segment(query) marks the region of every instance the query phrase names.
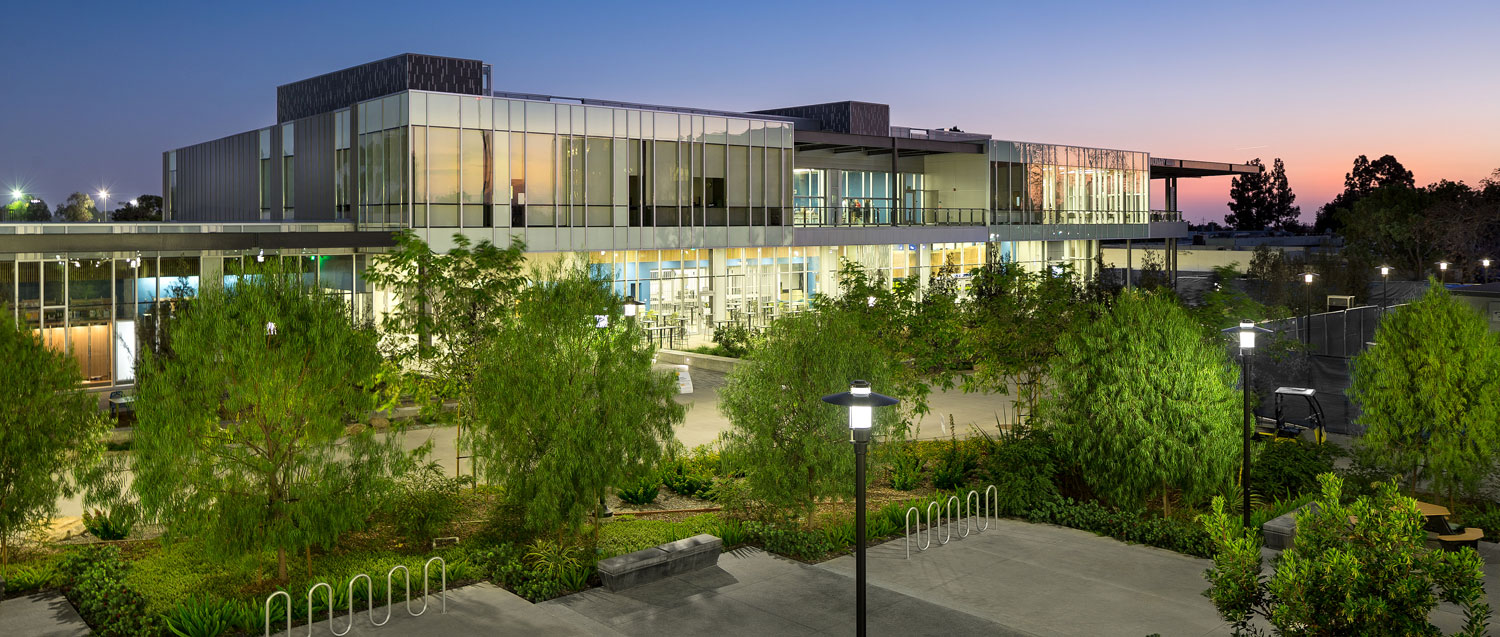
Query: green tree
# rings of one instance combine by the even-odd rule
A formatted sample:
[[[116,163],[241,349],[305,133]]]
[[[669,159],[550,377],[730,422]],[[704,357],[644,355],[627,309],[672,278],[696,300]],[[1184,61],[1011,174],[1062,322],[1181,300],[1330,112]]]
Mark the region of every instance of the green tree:
[[[1283,161],[1279,158],[1275,158],[1267,183],[1267,205],[1266,216],[1268,220],[1267,227],[1278,230],[1295,231],[1304,229],[1299,220],[1301,211],[1299,206],[1295,205],[1296,196],[1290,188]]]
[[[98,218],[98,211],[91,197],[81,192],[74,192],[62,203],[58,205],[55,215],[59,221],[72,223],[93,222]]]
[[[1013,402],[1018,419],[1024,420],[1033,415],[1044,392],[1049,363],[1056,354],[1058,341],[1079,323],[1089,321],[1100,305],[1087,303],[1070,267],[1054,271],[1033,271],[1016,262],[996,260],[974,271],[968,301],[964,310],[966,328],[962,336],[963,349],[972,353],[974,373],[964,378],[964,391],[980,391],[1014,396]]]
[[[821,310],[780,319],[769,326],[760,342],[728,377],[720,392],[719,408],[733,426],[726,434],[725,454],[734,465],[744,470],[751,498],[774,508],[808,516],[819,498],[852,495],[853,455],[850,450],[847,411],[820,401],[824,395],[847,391],[850,380],[867,379],[876,391],[905,399],[899,378],[906,372],[879,339],[863,328],[866,324],[855,311],[830,305]],[[898,408],[876,411],[875,432],[876,436],[903,436]]]
[[[1230,211],[1225,217],[1225,222],[1229,227],[1239,230],[1264,230],[1270,226],[1268,212],[1270,205],[1268,176],[1260,159],[1256,158],[1248,162],[1257,168],[1256,172],[1234,177],[1231,182],[1230,199],[1228,206]]]
[[[170,537],[194,536],[203,540],[212,554],[226,556],[276,551],[278,579],[286,580],[286,552],[315,544],[329,546],[342,532],[362,528],[390,475],[408,464],[395,436],[376,437],[370,429],[346,435],[347,424],[363,417],[374,404],[373,385],[381,361],[373,330],[352,325],[343,299],[306,287],[297,273],[272,264],[243,276],[230,289],[206,288],[198,298],[178,303],[169,346],[161,352],[145,351],[139,367],[134,487],[144,512],[165,524]]]
[[[463,399],[473,419],[473,451],[482,461],[482,475],[502,488],[506,502],[522,515],[526,529],[536,534],[578,529],[598,506],[608,488],[656,463],[686,410],[672,399],[677,391],[675,377],[652,369],[653,350],[636,321],[623,318],[623,299],[611,291],[608,281],[592,277],[583,264],[566,264],[532,271],[533,285],[523,288],[509,321],[494,332],[477,358],[472,390]]]
[[[0,304],[0,371],[0,577],[4,577],[13,538],[49,520],[57,511],[58,498],[72,496],[82,469],[95,463],[102,453],[102,436],[106,429],[91,396],[77,390],[82,380],[76,359],[45,346],[34,331],[18,324],[11,316],[9,309]]]
[[[1453,553],[1425,548],[1424,518],[1413,499],[1398,495],[1393,484],[1381,484],[1374,498],[1362,497],[1347,505],[1342,502],[1342,480],[1331,474],[1321,475],[1322,496],[1312,508],[1297,513],[1295,545],[1280,556],[1268,581],[1263,575],[1259,533],[1246,533],[1235,514],[1226,511],[1222,497],[1214,497],[1212,514],[1200,518],[1215,546],[1214,567],[1204,574],[1212,586],[1203,594],[1211,599],[1221,615],[1240,634],[1254,631],[1253,619],[1264,618],[1281,635],[1331,636],[1340,635],[1397,636],[1441,634],[1427,619],[1440,600],[1462,606],[1466,620],[1461,635],[1485,636],[1491,610],[1485,600],[1483,559],[1470,547]]]
[[[11,222],[44,222],[50,220],[51,216],[50,209],[44,201],[32,195],[23,194],[5,207],[4,220]]]
[[[396,249],[373,262],[367,277],[372,284],[395,295],[397,304],[380,318],[382,347],[390,364],[383,375],[392,391],[387,400],[393,401],[405,394],[416,400],[428,418],[434,416],[446,401],[460,401],[469,391],[478,362],[477,355],[500,333],[526,281],[523,268],[525,244],[516,237],[508,248],[500,248],[485,240],[473,245],[461,232],[453,235],[454,247],[445,253],[435,253],[409,229],[398,235]],[[456,419],[459,424],[459,451],[468,446],[469,438],[464,434],[471,424],[461,402]]]
[[[116,222],[149,222],[162,220],[163,200],[161,196],[143,194],[133,200],[122,202],[121,206],[110,213],[110,220]]]
[[[1207,336],[1201,326],[1176,303],[1161,295],[1126,291],[1099,319],[1063,336],[1050,368],[1051,389],[1040,408],[1066,455],[1076,463],[1093,491],[1118,506],[1141,506],[1150,496],[1159,495],[1166,511],[1170,488],[1198,497],[1230,478],[1241,451],[1241,399],[1235,388],[1236,376],[1221,340]]]
[[[1406,477],[1412,490],[1424,479],[1430,480],[1433,488],[1452,497],[1455,491],[1473,491],[1494,466],[1493,455],[1500,451],[1500,338],[1490,331],[1484,317],[1433,282],[1421,298],[1381,320],[1375,334],[1376,344],[1355,357],[1349,397],[1361,407],[1359,421],[1367,430],[1357,444],[1372,452],[1376,461]]]

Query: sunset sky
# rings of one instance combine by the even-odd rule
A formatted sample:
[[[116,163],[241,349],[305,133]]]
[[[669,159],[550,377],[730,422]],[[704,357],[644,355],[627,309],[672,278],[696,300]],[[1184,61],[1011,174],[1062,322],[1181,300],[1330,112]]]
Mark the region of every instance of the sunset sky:
[[[274,123],[276,85],[404,52],[477,58],[493,64],[497,89],[737,110],[853,99],[891,104],[893,124],[987,132],[997,138],[1141,150],[1163,157],[1225,161],[1283,157],[1305,219],[1338,191],[1354,156],[1395,154],[1423,184],[1443,178],[1477,183],[1500,165],[1500,2],[1366,2],[1020,3],[780,3],[404,2],[272,2],[26,3],[9,7],[3,78],[12,92],[0,107],[0,187],[27,189],[55,205],[73,191],[108,188],[116,199],[160,192],[160,152]],[[1223,218],[1229,180],[1184,180],[1180,206],[1193,221]]]

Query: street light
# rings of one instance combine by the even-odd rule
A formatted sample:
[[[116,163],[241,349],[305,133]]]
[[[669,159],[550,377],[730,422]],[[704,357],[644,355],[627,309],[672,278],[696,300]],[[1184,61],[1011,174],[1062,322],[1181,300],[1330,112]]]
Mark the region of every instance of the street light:
[[[873,421],[873,408],[891,406],[899,403],[898,399],[872,392],[870,384],[863,380],[855,380],[850,383],[850,391],[821,397],[824,402],[848,407],[851,436],[855,451],[856,513],[856,636],[862,637],[866,636],[866,579],[865,534],[866,525],[865,508],[865,456]]]
[[[18,201],[24,197],[24,193],[18,189],[12,189],[11,192],[12,199]]]
[[[1304,340],[1309,349],[1311,345],[1311,338],[1310,331],[1311,325],[1310,318],[1312,306],[1311,305],[1311,292],[1315,274],[1308,272],[1303,275],[1304,282],[1306,285],[1306,308],[1304,328]]]
[[[1247,529],[1250,525],[1250,493],[1249,489],[1250,465],[1250,446],[1254,431],[1254,417],[1251,405],[1250,359],[1254,348],[1257,333],[1270,333],[1271,330],[1259,327],[1251,320],[1242,320],[1238,326],[1222,330],[1223,333],[1237,335],[1240,352],[1243,396],[1244,430],[1242,445],[1242,466],[1241,470],[1242,496],[1242,523]]]
[[[1487,284],[1488,282],[1488,268],[1490,265],[1491,261],[1488,257],[1481,260],[1481,264],[1483,269],[1483,276],[1482,283]]]
[[[107,214],[108,207],[107,203],[110,195],[108,191],[102,188],[97,194],[104,203],[104,204],[100,210],[100,217],[102,218],[104,214]]]
[[[1446,272],[1448,268],[1449,263],[1445,261],[1438,263],[1440,271],[1440,283],[1446,286]]]
[[[1388,288],[1388,278],[1391,268],[1388,266],[1381,266],[1380,271],[1382,278],[1382,312],[1383,314],[1389,303]]]

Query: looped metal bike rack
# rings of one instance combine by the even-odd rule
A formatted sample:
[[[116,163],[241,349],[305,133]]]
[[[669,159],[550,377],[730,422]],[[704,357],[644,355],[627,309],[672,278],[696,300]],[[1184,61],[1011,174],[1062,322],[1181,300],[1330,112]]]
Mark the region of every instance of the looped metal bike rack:
[[[988,530],[992,516],[998,521],[998,491],[995,485],[988,485],[983,494],[975,490],[970,490],[960,503],[959,497],[956,493],[940,503],[936,501],[929,502],[925,510],[928,525],[926,529],[927,541],[923,545],[922,510],[913,505],[907,509],[905,519],[906,554],[909,560],[913,532],[912,513],[918,514],[915,530],[918,551],[924,551],[931,547],[935,526],[943,526],[943,535],[938,544],[947,544],[953,536],[953,525],[956,520],[960,527],[958,534],[960,538],[968,537],[971,533]],[[978,512],[978,520],[973,519]],[[958,517],[955,521],[955,509]]]
[[[411,616],[420,616],[427,610],[429,601],[430,568],[435,561],[440,568],[442,612],[446,614],[446,562],[440,557],[433,557],[423,564],[423,598],[420,610],[412,611],[410,572],[405,565],[396,565],[387,572],[387,601],[385,618],[377,622],[374,617],[373,594],[373,579],[367,574],[361,573],[351,577],[347,585],[348,611],[348,623],[342,632],[338,631],[334,621],[336,612],[333,586],[325,582],[317,582],[309,588],[307,595],[309,637],[314,633],[313,599],[318,588],[326,588],[329,610],[329,629],[337,637],[348,634],[354,625],[356,612],[355,605],[354,584],[361,579],[366,581],[367,617],[371,625],[378,627],[390,622],[392,614],[392,585],[394,573],[399,570],[404,573],[407,612]],[[270,594],[265,601],[265,636],[269,637],[271,633],[271,616],[272,600],[278,596],[286,597],[286,625],[288,635],[292,628],[291,598],[288,592],[281,590]]]
[[[279,590],[269,595],[265,601],[265,612],[264,614],[267,637],[270,635],[271,620],[270,616],[272,600],[279,595],[286,599],[286,629],[289,634],[292,627],[291,622],[292,622],[291,599],[289,593],[283,590]]]

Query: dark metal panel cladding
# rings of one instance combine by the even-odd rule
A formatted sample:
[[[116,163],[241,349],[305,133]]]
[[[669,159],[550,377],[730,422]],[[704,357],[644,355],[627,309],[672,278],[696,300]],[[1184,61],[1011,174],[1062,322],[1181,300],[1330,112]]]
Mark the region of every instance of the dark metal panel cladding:
[[[171,151],[162,152],[162,173],[161,195],[163,198],[163,221],[172,221],[171,212],[173,209],[173,204],[172,193],[170,187],[170,155]]]
[[[335,218],[334,203],[334,118],[333,111],[295,121],[294,131],[295,213],[296,220],[331,220]]]
[[[754,113],[776,115],[815,120],[826,131],[875,136],[890,136],[890,113],[889,106],[884,104],[850,101],[771,109],[758,111]]]
[[[350,106],[362,101],[410,89],[477,95],[484,94],[483,61],[414,54],[403,54],[284,85],[277,87],[277,123],[296,120]]]
[[[388,231],[338,232],[229,232],[219,233],[181,232],[134,234],[58,234],[0,235],[0,254],[17,253],[46,253],[131,252],[225,250],[241,250],[254,248],[275,249],[368,248],[389,247],[395,245],[395,234]]]
[[[207,222],[222,221],[258,221],[258,131],[243,133],[183,148],[177,150],[177,184],[175,200],[171,202],[173,213],[171,221]],[[164,154],[164,192],[170,192],[170,177]]]

